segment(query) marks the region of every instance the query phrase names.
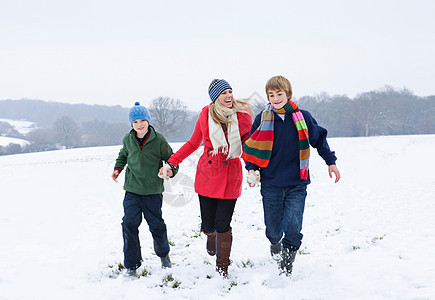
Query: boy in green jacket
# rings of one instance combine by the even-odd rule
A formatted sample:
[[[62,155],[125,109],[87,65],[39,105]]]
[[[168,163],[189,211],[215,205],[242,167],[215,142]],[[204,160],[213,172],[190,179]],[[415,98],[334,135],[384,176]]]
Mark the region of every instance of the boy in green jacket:
[[[119,153],[112,176],[115,182],[120,173],[126,165],[124,189],[126,191],[123,203],[124,211],[122,226],[124,245],[124,265],[127,270],[126,275],[133,277],[136,273],[136,269],[140,267],[142,260],[138,228],[142,221],[142,213],[147,222],[153,238],[154,252],[161,258],[162,268],[170,268],[169,247],[166,225],[162,217],[163,179],[158,177],[159,170],[163,165],[162,160],[167,161],[173,152],[165,138],[150,125],[150,115],[145,107],[136,102],[134,107],[129,110],[129,120],[133,129],[123,137],[123,146]],[[177,173],[178,169],[172,166],[166,173],[173,176]]]

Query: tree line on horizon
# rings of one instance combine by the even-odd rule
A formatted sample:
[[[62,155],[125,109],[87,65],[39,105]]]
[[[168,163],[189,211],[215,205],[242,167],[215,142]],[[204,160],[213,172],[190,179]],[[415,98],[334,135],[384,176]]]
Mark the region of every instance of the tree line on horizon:
[[[81,104],[77,105],[67,104],[63,108],[61,103],[50,103],[35,99],[36,104],[29,100],[15,100],[0,101],[0,118],[19,120],[23,115],[27,116],[25,120],[37,123],[38,127],[25,134],[21,134],[10,124],[6,122],[0,122],[0,136],[6,136],[26,140],[29,144],[23,145],[12,143],[6,146],[0,146],[0,155],[35,152],[85,147],[120,145],[124,135],[132,129],[128,122],[128,108],[123,108],[119,106],[109,107]],[[166,97],[158,97],[147,106],[151,116],[151,125],[171,142],[182,142],[188,139],[193,130],[198,115],[188,111],[186,105],[179,100]],[[51,126],[40,126],[40,124],[48,124],[47,118],[53,120]],[[95,111],[91,115],[89,111]],[[68,112],[67,108],[71,108]]]
[[[395,89],[389,86],[383,88],[359,94],[352,99],[344,95],[339,95],[331,96],[325,93],[319,95],[314,97],[310,96],[300,97],[298,104],[302,109],[309,110],[321,126],[325,127],[328,131],[328,137],[361,137],[390,135],[435,134],[435,96],[421,97],[415,95],[409,90],[405,88],[401,89]]]
[[[25,135],[20,134],[8,123],[0,122],[0,135],[25,139],[31,143],[28,145],[9,144],[5,147],[0,146],[0,155],[85,147],[120,145],[123,136],[132,129],[127,122],[128,108],[117,106],[112,107],[97,105],[51,103],[38,100],[1,100],[0,105],[0,118],[22,119],[23,115],[27,116],[26,120],[36,122],[39,126]],[[331,95],[324,93],[314,96],[305,96],[294,100],[300,108],[310,111],[319,124],[327,129],[329,137],[353,137],[387,135],[430,134],[435,133],[435,96],[421,97],[414,95],[409,89],[395,89],[386,85],[384,88],[362,93],[352,98],[342,95]],[[180,100],[167,97],[159,97],[152,100],[148,107],[151,117],[151,125],[166,137],[169,142],[185,142],[192,134],[199,112],[188,111],[186,105]],[[261,96],[251,99],[252,111],[256,115],[264,108],[267,103]],[[47,119],[52,120],[50,125]]]

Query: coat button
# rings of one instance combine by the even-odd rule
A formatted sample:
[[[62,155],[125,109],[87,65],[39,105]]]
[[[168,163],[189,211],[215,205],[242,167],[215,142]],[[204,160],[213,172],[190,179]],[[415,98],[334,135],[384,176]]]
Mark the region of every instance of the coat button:
[[[212,151],[214,149],[211,147],[209,147],[209,150]]]
[[[213,161],[209,160],[208,163],[211,164],[212,162]]]
[[[224,165],[228,165],[228,162],[226,161],[225,160]]]

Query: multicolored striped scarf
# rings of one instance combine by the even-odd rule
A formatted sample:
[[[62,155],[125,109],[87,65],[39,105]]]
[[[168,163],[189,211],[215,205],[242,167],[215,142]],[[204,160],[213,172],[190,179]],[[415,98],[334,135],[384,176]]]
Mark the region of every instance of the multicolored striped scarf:
[[[242,158],[246,161],[250,162],[264,169],[268,165],[271,155],[273,146],[274,124],[274,111],[279,114],[287,113],[291,113],[295,125],[298,132],[300,153],[300,173],[301,179],[307,179],[308,175],[309,161],[310,151],[309,138],[307,126],[302,113],[296,104],[289,99],[282,109],[276,109],[270,104],[266,107],[261,116],[261,121],[259,126],[256,130],[246,142],[243,148]]]

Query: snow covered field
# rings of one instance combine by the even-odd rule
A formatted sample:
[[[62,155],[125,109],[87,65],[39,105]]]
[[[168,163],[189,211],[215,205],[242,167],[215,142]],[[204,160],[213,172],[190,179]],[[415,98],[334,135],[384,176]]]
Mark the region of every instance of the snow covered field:
[[[326,166],[314,150],[311,161],[312,183],[309,187],[303,230],[304,238],[300,253],[296,258],[293,277],[279,276],[277,267],[269,254],[269,245],[264,233],[261,198],[258,187],[250,189],[245,183],[242,197],[238,200],[232,224],[234,237],[229,279],[223,279],[214,272],[214,258],[205,254],[205,236],[199,234],[199,207],[196,195],[192,193],[192,181],[195,171],[195,154],[181,165],[179,175],[171,180],[172,193],[167,193],[162,215],[167,223],[173,269],[160,270],[160,260],[153,254],[151,237],[145,222],[141,226],[143,264],[139,271],[147,275],[134,280],[119,275],[117,270],[123,256],[121,228],[123,189],[123,180],[115,184],[110,177],[119,146],[67,150],[0,157],[0,299],[284,299],[435,299],[435,135],[329,139],[331,148],[336,151],[342,180],[335,185],[328,175]],[[173,144],[174,151],[181,145]]]
[[[13,120],[9,119],[4,119],[0,118],[0,122],[4,122],[8,123],[12,126],[13,126],[15,130],[22,134],[26,134],[30,132],[32,130],[36,128],[36,124],[32,122],[28,121]],[[22,139],[14,138],[10,137],[0,136],[0,146],[6,147],[7,146],[12,143],[13,144],[19,144],[20,146],[24,146],[30,144],[28,141]]]
[[[18,144],[22,146],[24,146],[30,144],[28,141],[22,139],[14,138],[10,137],[0,136],[0,146],[4,146],[4,147],[9,145],[10,144]]]
[[[30,132],[32,130],[36,129],[36,123],[28,121],[19,120],[15,120],[7,119],[0,118],[0,122],[4,122],[8,123],[15,128],[18,132],[22,134],[26,134]]]

